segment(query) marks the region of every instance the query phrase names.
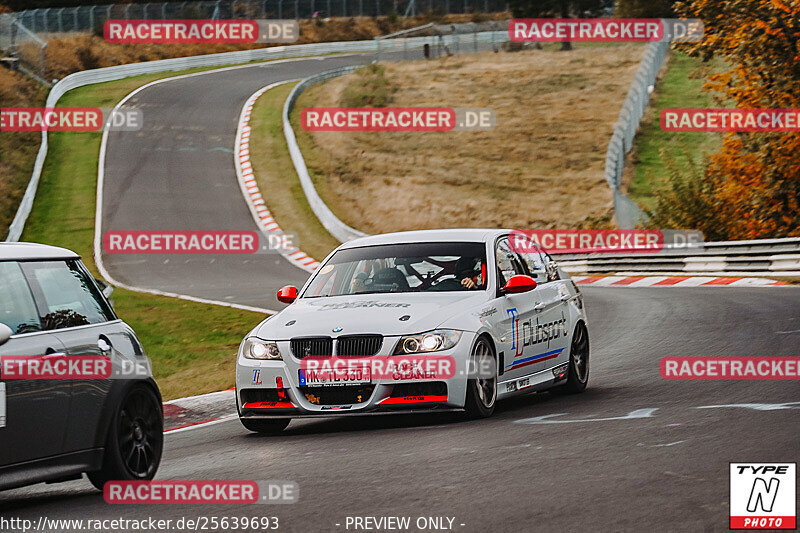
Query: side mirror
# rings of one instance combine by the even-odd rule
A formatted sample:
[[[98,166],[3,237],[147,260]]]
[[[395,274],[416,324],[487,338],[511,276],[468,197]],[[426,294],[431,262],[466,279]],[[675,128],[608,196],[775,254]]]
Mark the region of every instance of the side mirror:
[[[103,294],[107,299],[110,297],[114,290],[114,288],[102,281],[96,278],[95,277],[95,281],[98,286]]]
[[[529,276],[525,275],[516,275],[511,277],[501,290],[502,293],[512,293],[512,294],[528,292],[536,288],[537,284],[536,280]]]
[[[295,301],[297,297],[297,288],[290,285],[288,285],[281,288],[277,293],[277,300],[283,303],[289,304]]]
[[[13,334],[12,329],[4,323],[0,323],[0,345],[1,345],[8,341]]]

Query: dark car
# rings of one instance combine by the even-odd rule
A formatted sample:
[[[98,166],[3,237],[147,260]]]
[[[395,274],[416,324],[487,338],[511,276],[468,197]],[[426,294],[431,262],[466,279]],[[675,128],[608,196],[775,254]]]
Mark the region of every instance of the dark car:
[[[108,480],[148,480],[153,478],[160,463],[163,443],[163,412],[159,389],[149,373],[149,364],[134,330],[117,317],[103,290],[105,286],[93,278],[75,253],[61,248],[29,243],[0,243],[0,490],[43,482],[54,482],[78,479],[84,474],[100,490]],[[42,364],[58,359],[68,363],[86,359],[108,363],[115,371],[103,378],[89,378],[83,374],[69,379],[41,379],[39,375],[14,374],[1,363],[37,358]]]

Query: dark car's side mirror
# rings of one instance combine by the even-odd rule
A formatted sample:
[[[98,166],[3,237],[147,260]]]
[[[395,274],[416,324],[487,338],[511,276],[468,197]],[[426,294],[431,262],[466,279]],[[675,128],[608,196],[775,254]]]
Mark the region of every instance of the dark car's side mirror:
[[[277,295],[277,300],[283,303],[289,304],[295,301],[297,297],[297,288],[291,285],[287,285],[278,290]]]
[[[13,334],[13,330],[10,327],[3,323],[0,323],[0,345],[1,345],[8,341]]]
[[[505,294],[509,293],[514,294],[527,292],[536,288],[537,284],[536,280],[529,276],[525,275],[513,275],[501,289],[501,293]]]

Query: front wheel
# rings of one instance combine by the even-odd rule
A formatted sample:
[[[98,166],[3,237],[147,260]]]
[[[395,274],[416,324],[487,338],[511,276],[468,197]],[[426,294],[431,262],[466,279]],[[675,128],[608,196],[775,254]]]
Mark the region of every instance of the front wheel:
[[[588,332],[584,323],[580,321],[576,327],[571,344],[570,353],[567,382],[559,388],[561,392],[572,394],[583,392],[587,388],[589,373],[589,343]]]
[[[278,434],[284,430],[289,424],[291,420],[289,419],[268,419],[264,420],[252,419],[246,419],[240,418],[240,421],[244,427],[250,431],[266,435],[271,435]]]
[[[465,407],[467,414],[470,418],[487,418],[493,414],[497,395],[497,376],[494,349],[486,337],[480,337],[473,348],[471,357],[472,371],[476,372],[476,377],[468,380]]]
[[[159,397],[145,384],[137,384],[126,393],[111,421],[107,437],[102,470],[88,473],[88,478],[95,487],[102,491],[106,482],[113,480],[129,481],[134,480],[153,480],[160,463],[163,446],[163,417]]]

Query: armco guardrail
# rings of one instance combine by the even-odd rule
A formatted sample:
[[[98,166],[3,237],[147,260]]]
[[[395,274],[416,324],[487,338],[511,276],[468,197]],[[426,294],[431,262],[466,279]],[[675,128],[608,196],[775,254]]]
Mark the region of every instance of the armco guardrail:
[[[295,134],[291,126],[289,117],[294,105],[302,92],[311,86],[329,79],[350,73],[358,67],[352,66],[330,70],[305,79],[298,83],[290,93],[284,105],[282,118],[284,133],[292,160],[301,183],[305,195],[312,210],[329,233],[341,242],[345,242],[360,237],[366,236],[366,234],[349,226],[336,217],[324,202],[316,190],[311,179],[306,165],[297,143]],[[475,43],[491,43],[500,42],[508,39],[507,32],[492,31],[475,34]],[[402,47],[420,47],[429,42],[432,36],[405,38]],[[376,52],[381,49],[377,47]]]
[[[307,78],[295,85],[284,104],[282,118],[284,133],[292,160],[301,183],[302,189],[311,208],[314,213],[328,232],[341,242],[345,242],[360,237],[366,236],[366,234],[348,226],[335,216],[319,195],[314,186],[296,140],[296,137],[290,123],[289,116],[297,99],[304,90],[312,85],[322,82],[328,79],[350,73],[355,70],[357,66],[349,66],[324,72],[318,75]]]
[[[82,86],[116,80],[131,76],[190,69],[192,68],[241,64],[254,61],[318,55],[327,53],[344,52],[375,52],[374,40],[284,46],[162,60],[122,65],[74,73],[62,79],[51,89],[46,102],[46,107],[55,107],[59,99],[68,91]],[[18,241],[32,207],[47,152],[47,135],[44,131],[30,181],[8,233],[6,241]]]
[[[614,194],[614,209],[618,227],[625,229],[633,229],[643,221],[644,215],[638,205],[619,189],[622,179],[626,154],[631,150],[633,140],[649,100],[650,95],[658,73],[670,49],[670,43],[665,41],[649,44],[620,112],[612,137],[607,150],[605,168],[605,177]]]
[[[713,242],[708,242],[686,247],[677,247],[667,248],[658,253],[553,254],[558,260],[560,266],[569,272],[603,273],[624,272],[631,272],[655,274],[664,273],[683,273],[687,274],[720,273],[743,275],[765,275],[795,277],[800,277],[800,238]]]

